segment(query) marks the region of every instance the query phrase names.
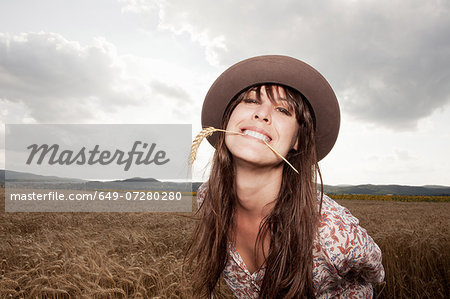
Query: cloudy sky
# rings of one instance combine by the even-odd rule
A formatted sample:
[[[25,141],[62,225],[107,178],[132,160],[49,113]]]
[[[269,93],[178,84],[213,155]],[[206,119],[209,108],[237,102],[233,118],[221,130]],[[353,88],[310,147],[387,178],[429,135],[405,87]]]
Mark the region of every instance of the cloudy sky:
[[[365,184],[450,185],[450,2],[445,0],[382,0],[276,1],[253,1],[129,0],[25,1],[0,1],[0,118],[2,123],[162,123],[193,124],[193,135],[201,129],[200,115],[203,98],[216,77],[228,67],[245,58],[266,54],[279,54],[292,56],[311,64],[327,78],[338,96],[342,115],[341,131],[334,149],[320,164],[326,184]],[[206,179],[208,174],[207,164],[211,157],[212,149],[206,141],[201,147],[194,173],[196,179]],[[3,154],[0,159],[0,168],[5,168]]]

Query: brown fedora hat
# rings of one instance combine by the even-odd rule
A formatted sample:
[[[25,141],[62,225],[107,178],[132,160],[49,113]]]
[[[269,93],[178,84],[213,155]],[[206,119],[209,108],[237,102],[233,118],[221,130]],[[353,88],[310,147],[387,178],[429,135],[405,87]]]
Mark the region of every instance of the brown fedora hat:
[[[302,93],[312,107],[315,120],[315,131],[318,160],[322,159],[330,152],[336,141],[338,135],[340,123],[340,113],[337,98],[330,85],[320,73],[309,65],[295,58],[277,55],[268,55],[250,58],[235,64],[222,73],[211,86],[204,100],[202,111],[202,128],[211,127],[220,128],[223,115],[227,106],[232,99],[250,86],[267,83],[281,84],[295,89]],[[215,146],[219,136],[215,134],[207,138],[211,145]]]

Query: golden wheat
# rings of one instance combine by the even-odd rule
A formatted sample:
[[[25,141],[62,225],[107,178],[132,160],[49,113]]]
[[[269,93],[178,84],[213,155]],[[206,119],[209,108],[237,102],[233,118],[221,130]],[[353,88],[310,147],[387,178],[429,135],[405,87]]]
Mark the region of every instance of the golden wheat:
[[[2,274],[0,278],[0,298],[97,298],[192,298],[192,287],[189,283],[189,269],[182,270],[185,246],[195,224],[188,214],[140,213],[67,213],[63,214],[45,213],[5,213],[0,216],[0,257]],[[435,202],[396,202],[345,200],[339,202],[348,207],[381,248],[383,253],[383,263],[386,270],[386,283],[378,285],[379,298],[449,298],[450,264],[450,204]],[[224,281],[221,278],[214,292],[214,298],[234,298]],[[18,224],[26,222],[29,228]]]
[[[196,136],[196,137],[192,143],[191,150],[191,155],[189,161],[190,165],[191,164],[195,161],[198,149],[202,141],[206,138],[212,135],[213,133],[218,132],[225,132],[235,134],[243,135],[242,133],[230,131],[219,129],[213,127],[209,127],[204,129]]]

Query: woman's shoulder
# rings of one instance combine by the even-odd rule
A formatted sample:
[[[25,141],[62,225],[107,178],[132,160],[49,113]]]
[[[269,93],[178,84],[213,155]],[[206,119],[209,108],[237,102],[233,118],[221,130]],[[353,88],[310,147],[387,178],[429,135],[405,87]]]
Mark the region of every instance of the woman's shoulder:
[[[337,251],[338,254],[343,250],[338,250],[338,248],[347,247],[357,243],[360,244],[363,242],[360,237],[362,234],[366,234],[366,231],[359,226],[359,220],[354,216],[351,213],[348,209],[342,206],[325,194],[323,196],[320,214],[320,219],[318,227],[318,236],[320,239],[320,243],[326,248],[332,251]]]
[[[351,214],[351,212],[345,207],[339,204],[335,201],[325,194],[323,194],[321,209],[320,213],[321,217],[320,221],[322,225],[334,224],[342,222],[343,224],[350,225],[359,225],[359,220]],[[320,201],[320,193],[318,193],[318,197]]]
[[[349,210],[336,202],[324,194],[323,196],[321,215],[318,230],[318,237],[315,249],[317,255],[321,251],[333,265],[341,277],[346,275],[350,269],[364,272],[364,277],[366,281],[375,282],[383,281],[384,271],[381,262],[381,252],[378,246],[368,234],[366,230],[359,225],[359,220],[351,214]]]

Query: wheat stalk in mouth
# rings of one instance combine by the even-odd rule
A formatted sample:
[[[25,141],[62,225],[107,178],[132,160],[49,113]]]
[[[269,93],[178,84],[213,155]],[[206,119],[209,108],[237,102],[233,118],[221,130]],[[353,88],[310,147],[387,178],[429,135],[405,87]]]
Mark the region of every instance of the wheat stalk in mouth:
[[[196,158],[197,152],[200,145],[204,138],[211,136],[213,133],[218,132],[224,132],[233,134],[244,135],[243,133],[214,128],[215,127],[209,127],[204,129],[197,135],[192,144],[191,150],[191,154],[189,162],[192,165]],[[279,153],[271,146],[264,140],[263,140],[266,145],[276,154],[282,159],[298,174],[300,174],[299,173],[291,163],[290,163]]]
[[[263,140],[266,145],[276,154],[288,164],[298,175],[299,173],[293,165],[279,153],[271,146],[264,140]]]
[[[197,152],[200,145],[204,138],[211,136],[213,133],[218,132],[225,132],[235,134],[243,135],[243,134],[239,132],[229,131],[212,127],[208,127],[208,128],[203,129],[196,137],[192,143],[191,152],[189,163],[192,165],[196,158]]]

